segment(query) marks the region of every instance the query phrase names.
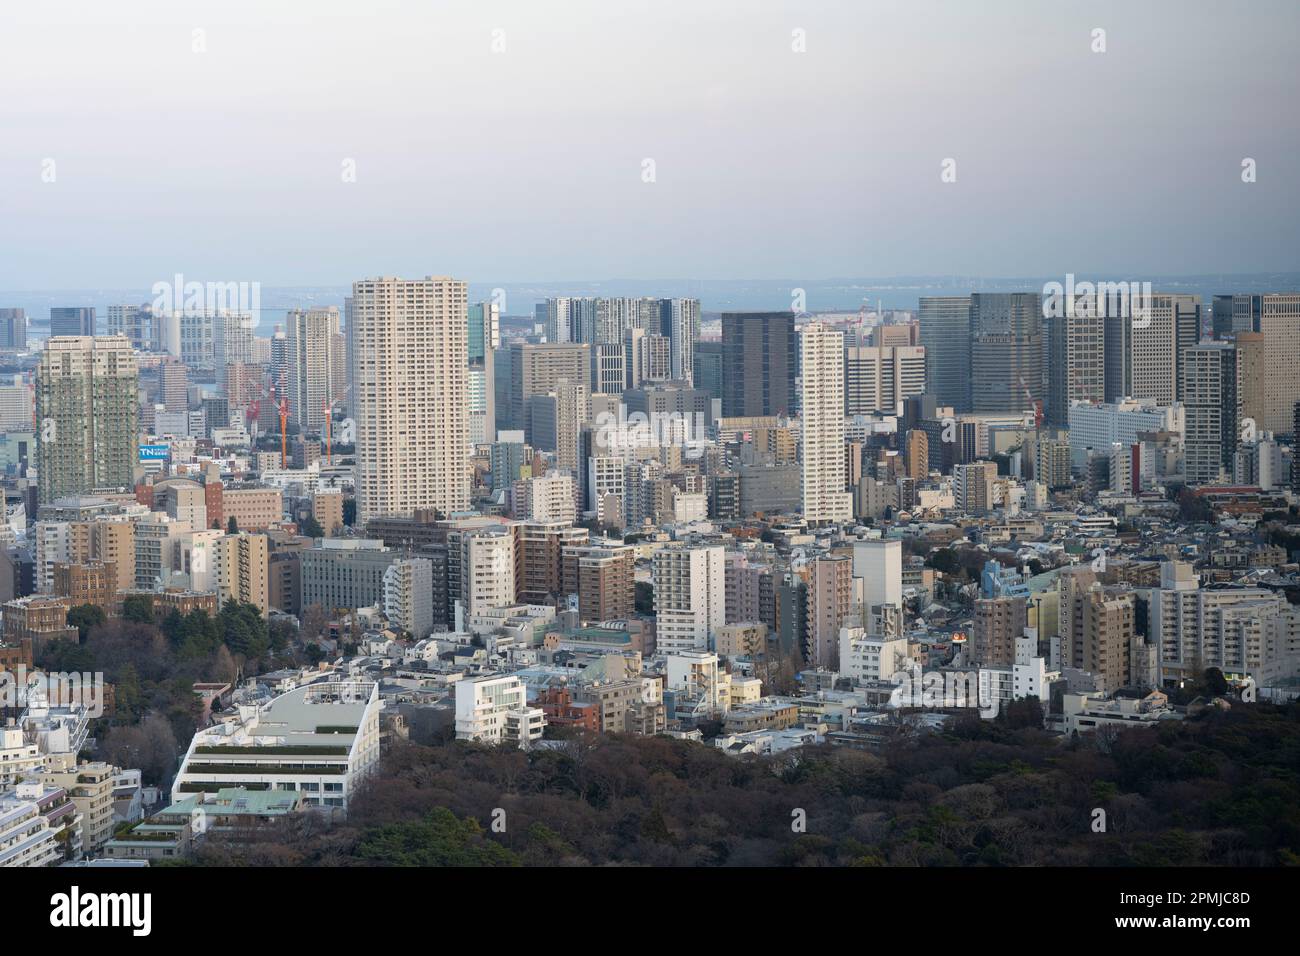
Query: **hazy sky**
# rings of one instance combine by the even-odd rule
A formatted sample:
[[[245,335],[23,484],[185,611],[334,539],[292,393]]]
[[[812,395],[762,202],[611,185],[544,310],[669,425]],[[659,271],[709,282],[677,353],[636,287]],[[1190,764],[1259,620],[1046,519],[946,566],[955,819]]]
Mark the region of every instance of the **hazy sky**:
[[[223,0],[204,4],[171,0],[4,0],[0,5],[0,289],[137,287],[171,276],[282,285],[350,282],[359,276],[449,274],[480,282],[606,277],[814,277],[909,274],[1121,276],[1299,269],[1300,239],[1300,5],[1292,1],[1231,3],[1154,0],[1113,2],[652,0],[425,0]],[[1242,158],[1257,160],[1257,183],[1241,182]],[[956,159],[957,182],[941,183],[941,163]],[[1106,53],[1091,52],[1096,27],[1105,28]],[[793,52],[793,30],[805,30],[806,53]],[[356,182],[343,182],[343,160],[355,160]],[[644,159],[655,161],[655,182],[643,182]]]

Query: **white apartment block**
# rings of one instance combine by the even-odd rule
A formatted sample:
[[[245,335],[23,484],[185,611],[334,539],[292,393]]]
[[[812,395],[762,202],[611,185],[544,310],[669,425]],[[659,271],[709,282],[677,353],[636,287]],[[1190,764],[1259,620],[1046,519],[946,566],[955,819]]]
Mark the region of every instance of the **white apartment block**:
[[[215,792],[225,786],[301,792],[304,804],[345,813],[357,786],[377,768],[380,753],[378,684],[367,681],[332,681],[305,685],[278,696],[266,704],[241,706],[236,718],[195,733],[172,787],[172,802],[178,802],[194,792]]]
[[[470,467],[467,460],[469,403],[467,371],[468,310],[466,282],[443,277],[409,280],[389,277],[354,282],[351,308],[353,385],[356,426],[356,461],[357,523],[363,524],[377,515],[408,514],[420,508],[438,509],[445,513],[467,510],[469,503]]]
[[[663,547],[653,557],[652,574],[656,621],[657,648],[666,653],[709,650],[713,629],[726,623],[725,548],[719,546]]]
[[[546,522],[559,521],[571,524],[575,522],[577,516],[575,504],[576,492],[574,480],[569,474],[549,473],[544,476],[521,480],[515,483],[512,489],[512,511],[517,518],[525,518],[534,522]]]
[[[14,792],[6,793],[0,787],[0,868],[40,867],[57,865],[63,858],[62,846],[56,838],[57,830],[51,826],[38,801],[47,789],[36,783],[23,783]]]
[[[1198,579],[1187,564],[1167,561],[1162,567],[1161,587],[1149,590],[1149,635],[1159,652],[1159,678],[1166,686],[1183,679],[1198,679],[1205,668],[1218,667],[1229,679],[1251,677],[1259,686],[1271,686],[1300,674],[1300,610],[1290,605],[1282,594],[1263,588],[1200,588]]]
[[[881,636],[871,636],[861,627],[846,627],[839,630],[839,669],[842,674],[852,680],[855,685],[892,680],[895,674],[906,669],[910,661],[907,639]]]
[[[426,637],[433,631],[433,571],[432,562],[424,558],[406,558],[395,561],[384,572],[383,580],[384,598],[384,613],[392,624],[406,631],[418,640]]]
[[[527,689],[516,675],[489,675],[458,681],[455,692],[455,726],[457,739],[482,741],[493,744],[510,744],[525,749],[542,738],[545,722],[543,710],[527,706]]]
[[[461,539],[461,602],[466,617],[492,608],[513,605],[516,598],[516,538],[514,527],[509,525],[495,525],[466,532]]]
[[[852,520],[852,495],[846,488],[844,441],[844,334],[820,323],[812,323],[800,328],[802,503],[802,513],[808,522],[846,522]]]
[[[729,712],[731,704],[731,676],[721,668],[716,652],[698,651],[669,652],[666,656],[666,688],[692,701],[694,712],[717,716]],[[683,709],[680,702],[675,707],[680,714]]]

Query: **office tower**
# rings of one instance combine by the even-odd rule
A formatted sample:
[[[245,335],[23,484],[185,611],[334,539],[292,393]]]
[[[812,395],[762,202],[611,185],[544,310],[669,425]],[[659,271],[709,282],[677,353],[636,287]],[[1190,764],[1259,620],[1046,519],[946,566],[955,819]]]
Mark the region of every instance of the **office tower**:
[[[50,312],[50,337],[63,336],[96,336],[96,311],[94,307],[51,307]]]
[[[335,391],[338,368],[347,358],[338,351],[339,311],[336,307],[288,310],[285,319],[284,358],[289,414],[301,430],[319,432],[323,430],[328,411],[340,396]]]
[[[467,370],[469,391],[468,424],[469,449],[471,453],[477,446],[492,443],[495,439],[496,432],[495,413],[495,399],[492,375],[495,363],[490,362],[470,363]]]
[[[328,612],[342,608],[362,608],[383,603],[383,574],[391,564],[402,556],[397,550],[384,546],[382,541],[371,539],[320,538],[313,547],[300,551],[302,607],[318,605]]]
[[[820,323],[812,323],[800,329],[802,501],[802,513],[808,522],[848,521],[852,519],[852,495],[845,491],[844,456],[844,357],[843,334]]]
[[[1126,397],[1152,400],[1164,407],[1177,400],[1181,350],[1197,343],[1201,309],[1199,296],[1183,294],[1153,294],[1147,302],[1143,296],[1134,296],[1128,300],[1100,294],[1099,300],[1105,316],[1105,382],[1106,402],[1117,402]]]
[[[1185,352],[1186,378],[1182,389],[1185,421],[1185,473],[1189,484],[1216,482],[1225,473],[1231,473],[1239,432],[1238,351],[1232,342],[1201,342]]]
[[[124,335],[135,349],[145,351],[160,349],[161,343],[161,329],[149,303],[141,305],[109,305],[107,315],[107,331],[109,335]]]
[[[844,350],[845,382],[845,415],[868,415],[877,412],[893,415],[898,414],[902,403],[907,398],[926,393],[926,361],[924,348],[917,346],[866,346],[846,345]]]
[[[1233,296],[1234,328],[1237,332],[1253,332],[1262,336],[1263,350],[1258,379],[1249,383],[1256,387],[1250,414],[1259,430],[1272,432],[1279,436],[1292,437],[1292,411],[1296,401],[1300,399],[1300,293]]]
[[[1199,295],[1157,296],[1162,308],[1171,307],[1173,311],[1175,350],[1175,399],[1181,392],[1181,383],[1185,374],[1185,351],[1199,343],[1202,335],[1204,309]],[[1173,300],[1169,306],[1163,305],[1166,298]]]
[[[40,502],[49,503],[60,497],[89,494],[96,489],[131,487],[138,456],[138,372],[134,353],[124,337],[54,337],[46,342],[36,374],[37,434]]]
[[[536,449],[554,453],[557,467],[567,471],[576,478],[579,473],[579,437],[583,425],[589,422],[589,395],[584,381],[559,380],[546,395],[534,395],[529,402],[529,418],[533,428],[531,442]]]
[[[695,385],[708,394],[711,398],[721,400],[723,393],[723,346],[721,341],[702,341],[695,344]]]
[[[1217,340],[1231,339],[1238,332],[1254,331],[1253,310],[1253,300],[1257,297],[1247,294],[1213,295],[1212,304],[1212,335]]]
[[[510,362],[510,423],[513,428],[523,430],[527,441],[531,441],[530,401],[533,397],[549,393],[559,381],[584,382],[589,378],[590,346],[586,344],[547,344],[513,343],[509,346]]]
[[[215,318],[211,313],[201,312],[187,312],[179,315],[176,320],[179,337],[179,355],[183,363],[191,368],[212,369],[216,367],[215,350]]]
[[[469,508],[469,472],[465,455],[468,439],[467,323],[466,283],[443,276],[412,280],[386,277],[358,281],[353,284],[354,351],[351,360],[356,417],[357,521],[361,524],[378,515],[409,514],[424,507],[449,513]]]
[[[0,348],[21,351],[26,349],[27,331],[27,322],[25,310],[21,308],[0,308]]]
[[[969,368],[971,409],[976,413],[990,415],[1018,415],[1032,408],[1034,400],[1042,400],[1044,354],[1042,298],[1041,293],[973,293],[970,298],[970,332],[971,336]]]
[[[984,666],[1011,665],[1015,663],[1016,641],[1022,637],[1027,623],[1027,600],[1023,597],[1004,596],[988,598],[976,598],[974,608],[970,662]]]
[[[723,313],[722,318],[723,374],[722,413],[725,417],[780,416],[793,414],[796,403],[796,376],[799,344],[792,311],[764,313]]]
[[[939,405],[949,406],[959,413],[970,411],[971,335],[971,296],[946,296],[942,297],[921,297],[919,301],[920,344],[925,349],[927,394],[933,396]]]
[[[652,562],[653,593],[656,618],[657,650],[664,653],[708,649],[713,629],[725,623],[725,549],[718,546],[667,547],[656,550]]]
[[[1105,325],[1094,296],[1079,296],[1052,308],[1053,313],[1047,320],[1048,351],[1046,421],[1057,427],[1067,427],[1071,402],[1078,401],[1099,403],[1105,400],[1105,368],[1104,361]]]
[[[186,366],[178,362],[168,360],[158,366],[158,380],[159,384],[158,399],[168,413],[185,412],[188,408],[188,370]]]
[[[500,306],[494,301],[486,301],[468,305],[468,357],[470,362],[484,362],[489,358],[492,351],[500,348]]]
[[[620,343],[600,343],[591,346],[591,365],[590,388],[593,393],[607,394],[615,396],[621,395],[626,388],[626,367],[624,346]]]
[[[694,384],[694,367],[695,345],[700,333],[700,304],[698,299],[664,299],[660,301],[661,319],[660,333],[670,340],[671,355],[670,364],[670,376],[672,380]],[[621,337],[613,340],[620,341]]]

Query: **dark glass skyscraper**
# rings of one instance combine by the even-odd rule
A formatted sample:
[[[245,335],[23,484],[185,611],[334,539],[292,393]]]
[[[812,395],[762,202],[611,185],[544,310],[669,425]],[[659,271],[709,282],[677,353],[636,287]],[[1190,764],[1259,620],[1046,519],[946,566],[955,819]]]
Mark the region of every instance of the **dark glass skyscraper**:
[[[793,312],[722,313],[722,411],[724,417],[775,416],[793,414],[796,404],[796,371],[798,367],[798,347]]]
[[[96,327],[96,311],[94,307],[51,307],[50,312],[50,320],[51,336],[94,336]]]

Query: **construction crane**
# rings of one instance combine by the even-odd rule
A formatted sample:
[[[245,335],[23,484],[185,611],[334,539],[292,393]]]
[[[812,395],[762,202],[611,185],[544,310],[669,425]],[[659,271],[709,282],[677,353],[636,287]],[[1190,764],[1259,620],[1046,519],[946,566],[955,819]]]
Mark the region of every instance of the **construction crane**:
[[[1044,417],[1042,403],[1040,400],[1034,398],[1022,374],[1019,379],[1019,383],[1023,391],[1027,401],[1033,409],[1034,419],[1034,429],[1036,433],[1040,432]]]

